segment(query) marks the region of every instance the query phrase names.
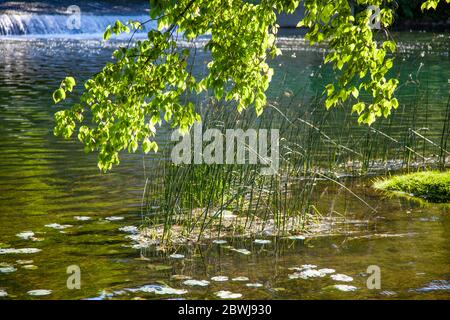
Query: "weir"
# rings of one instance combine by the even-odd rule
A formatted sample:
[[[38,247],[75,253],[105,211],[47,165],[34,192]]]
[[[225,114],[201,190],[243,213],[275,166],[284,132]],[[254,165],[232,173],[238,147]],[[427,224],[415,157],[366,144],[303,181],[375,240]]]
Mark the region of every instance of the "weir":
[[[139,21],[143,22],[149,19],[148,10],[143,7],[134,7],[132,11],[122,11],[119,7],[110,6],[106,3],[100,5],[105,8],[103,11],[98,8],[80,6],[79,24],[74,26],[73,19],[77,18],[76,13],[66,9],[71,5],[55,7],[37,7],[34,3],[24,5],[15,7],[11,6],[0,5],[0,36],[41,35],[92,34],[99,33],[99,30],[105,30],[108,25],[114,24],[116,20],[120,20],[124,22],[131,20]],[[304,9],[301,5],[293,14],[282,14],[278,15],[278,22],[281,28],[295,28],[297,24],[302,18],[304,14]],[[152,22],[145,25],[144,32],[156,27],[156,23]]]

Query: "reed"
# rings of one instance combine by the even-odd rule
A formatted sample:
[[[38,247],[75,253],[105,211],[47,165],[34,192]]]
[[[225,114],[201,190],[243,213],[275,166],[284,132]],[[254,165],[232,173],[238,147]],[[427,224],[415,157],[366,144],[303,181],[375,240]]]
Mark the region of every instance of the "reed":
[[[152,175],[148,177],[144,197],[144,212],[146,229],[163,242],[182,242],[225,237],[283,236],[307,232],[310,225],[319,222],[321,214],[313,201],[316,184],[321,181],[335,184],[364,203],[369,211],[375,210],[369,204],[341,182],[342,178],[350,176],[383,175],[396,170],[408,170],[440,167],[444,168],[448,166],[449,103],[442,114],[436,115],[427,107],[429,91],[416,86],[413,100],[405,99],[396,113],[389,118],[381,120],[371,127],[355,125],[356,117],[347,112],[349,106],[326,111],[320,92],[308,97],[299,92],[295,94],[285,93],[270,102],[264,114],[258,119],[250,109],[237,114],[232,106],[222,104],[206,97],[200,107],[204,128],[233,129],[280,129],[280,169],[277,175],[261,176],[259,165],[184,164],[175,166],[170,160],[170,153],[173,143],[168,142],[159,158],[152,161]]]

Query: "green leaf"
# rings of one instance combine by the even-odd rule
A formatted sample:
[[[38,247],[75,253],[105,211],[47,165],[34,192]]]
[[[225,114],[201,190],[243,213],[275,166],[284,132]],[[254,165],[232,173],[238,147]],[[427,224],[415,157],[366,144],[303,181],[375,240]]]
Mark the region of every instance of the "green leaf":
[[[72,92],[74,87],[76,84],[76,82],[74,78],[72,77],[66,77],[64,81],[63,82],[65,87],[67,91]]]
[[[142,143],[142,149],[145,154],[147,154],[151,149],[151,143],[149,139],[147,138],[145,138]]]
[[[108,40],[111,36],[111,26],[108,26],[103,35],[103,40]]]
[[[364,110],[365,108],[365,104],[364,102],[360,102],[352,106],[352,112],[354,112],[358,113],[359,116]]]
[[[55,90],[53,94],[53,98],[55,105],[66,98],[66,94],[64,90],[65,89],[60,88],[56,90]]]

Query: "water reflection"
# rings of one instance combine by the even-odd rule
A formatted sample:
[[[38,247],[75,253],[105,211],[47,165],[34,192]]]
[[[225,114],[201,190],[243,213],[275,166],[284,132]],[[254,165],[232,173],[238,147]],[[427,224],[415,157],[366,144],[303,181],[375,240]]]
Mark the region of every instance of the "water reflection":
[[[368,187],[370,180],[349,180],[346,184],[379,211],[375,214],[337,185],[322,185],[317,195],[318,210],[326,214],[337,212],[349,219],[345,224],[330,218],[326,235],[281,239],[226,239],[227,243],[219,242],[179,248],[175,253],[133,248],[133,236],[141,222],[140,203],[144,182],[141,155],[125,155],[121,165],[108,174],[100,174],[97,169],[95,155],[85,155],[76,141],[62,141],[52,135],[54,105],[51,101],[51,91],[67,73],[83,80],[97,71],[109,58],[117,42],[103,43],[96,40],[2,39],[0,45],[0,261],[3,270],[15,272],[0,272],[0,297],[17,298],[155,298],[181,296],[192,298],[219,298],[241,293],[244,299],[305,298],[448,298],[449,222],[448,210],[440,205],[423,207],[404,199],[384,199]],[[402,139],[395,134],[413,117],[429,129],[427,136],[434,140],[440,135],[449,75],[448,35],[444,36],[445,50],[439,41],[418,61],[416,51],[425,50],[419,38],[409,44],[408,35],[398,35],[404,39],[404,60],[399,63],[402,79],[402,97],[404,105],[417,98],[417,91],[428,89],[426,104],[416,106],[430,108],[426,119],[408,110],[399,111],[403,116],[391,121],[393,138]],[[330,73],[320,67],[323,51],[301,46],[301,40],[281,39],[286,54],[274,62],[277,72],[269,94],[278,97],[281,90],[289,92],[279,103],[287,109],[297,107],[302,100],[322,92],[324,82],[331,79]],[[319,273],[333,269],[353,279],[349,284],[340,282],[328,276],[290,279],[291,268],[315,264]],[[370,290],[365,286],[368,265],[379,265],[382,271],[382,290]],[[82,273],[82,290],[67,290],[66,267],[78,264]],[[347,125],[348,112],[335,112],[325,124],[343,131]],[[361,144],[354,134],[342,142],[357,149]],[[207,286],[191,286],[194,281],[209,281]],[[215,277],[227,277],[229,281],[211,281]],[[409,73],[412,80],[422,82],[420,87],[409,81]],[[32,232],[37,241],[25,236],[26,232]]]

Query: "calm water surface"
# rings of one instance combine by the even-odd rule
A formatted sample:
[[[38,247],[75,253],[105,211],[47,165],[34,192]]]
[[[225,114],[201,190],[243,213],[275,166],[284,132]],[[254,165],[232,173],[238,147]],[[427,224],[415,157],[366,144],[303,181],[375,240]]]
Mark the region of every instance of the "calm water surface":
[[[52,134],[54,108],[50,94],[67,73],[83,79],[96,72],[109,59],[115,43],[106,45],[94,39],[33,39],[20,38],[0,38],[0,271],[0,289],[8,293],[7,298],[39,299],[123,298],[214,298],[217,291],[224,290],[242,294],[245,299],[262,299],[371,298],[394,299],[450,298],[450,219],[448,207],[436,205],[422,206],[414,202],[397,198],[388,199],[370,189],[371,179],[345,180],[346,185],[379,211],[374,213],[343,189],[335,185],[319,184],[315,203],[323,214],[339,212],[350,220],[345,224],[330,221],[331,236],[311,236],[304,240],[274,239],[264,246],[255,244],[250,240],[228,240],[231,246],[250,249],[251,255],[243,255],[216,244],[183,247],[178,249],[186,258],[174,259],[167,256],[174,252],[134,249],[127,233],[118,229],[125,226],[138,226],[141,222],[140,204],[144,183],[142,155],[124,155],[120,166],[107,174],[98,173],[95,155],[85,155],[77,141],[63,141]],[[402,79],[402,104],[417,98],[417,87],[410,84],[419,81],[430,93],[426,96],[429,118],[419,120],[431,128],[428,137],[438,140],[447,103],[450,76],[449,35],[396,34],[403,42],[404,54],[397,60]],[[312,51],[297,41],[284,39],[285,55],[273,64],[277,71],[270,94],[276,97],[281,88],[295,92],[301,89],[313,94],[323,88],[324,79],[319,68],[323,53],[319,50]],[[331,268],[354,279],[350,282],[339,282],[330,278],[290,279],[291,268],[311,263],[321,268]],[[371,264],[381,267],[381,290],[369,290],[366,286],[366,270]],[[76,264],[81,268],[82,290],[68,290],[66,268]],[[210,280],[210,286],[190,288],[172,275],[185,275],[197,280]],[[144,285],[168,286],[186,291],[166,295],[151,293],[153,289]],[[340,292],[329,288],[335,284],[347,284],[357,288],[352,292]],[[49,296],[32,297],[26,292],[37,289],[53,290]],[[249,277],[249,283],[261,283],[260,287],[248,287],[245,282],[230,281],[237,276]],[[36,248],[42,250],[35,253],[12,253],[7,249]],[[16,235],[25,231],[33,231],[35,239],[22,239]],[[211,276],[229,276],[229,282],[213,282]],[[64,229],[45,227],[54,223],[71,226]],[[147,170],[151,170],[151,157],[146,156]],[[88,216],[91,220],[79,221],[77,216]],[[400,119],[394,124],[400,128],[404,120]],[[119,217],[124,219],[111,221],[108,217]]]

